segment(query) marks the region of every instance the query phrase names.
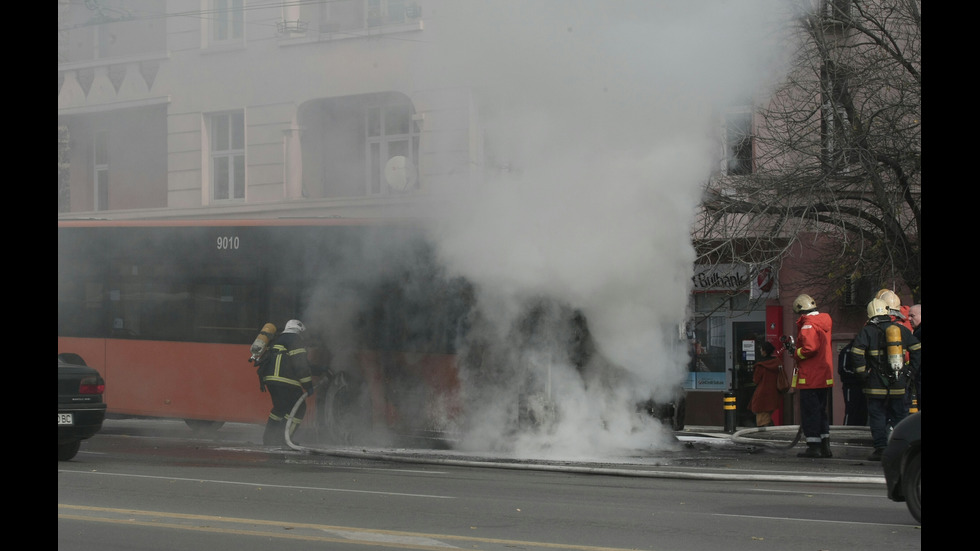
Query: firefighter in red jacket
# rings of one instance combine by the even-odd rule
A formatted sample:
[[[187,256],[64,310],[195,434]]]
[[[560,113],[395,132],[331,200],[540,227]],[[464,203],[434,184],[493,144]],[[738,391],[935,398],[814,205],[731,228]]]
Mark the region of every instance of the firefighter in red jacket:
[[[833,457],[830,447],[830,427],[827,409],[829,393],[834,383],[833,374],[833,359],[834,353],[831,342],[832,320],[828,314],[818,312],[816,303],[810,295],[802,294],[796,298],[793,304],[793,311],[800,316],[797,321],[797,336],[793,353],[798,369],[798,385],[800,400],[801,424],[807,447],[806,451],[799,453],[798,457],[823,458]]]

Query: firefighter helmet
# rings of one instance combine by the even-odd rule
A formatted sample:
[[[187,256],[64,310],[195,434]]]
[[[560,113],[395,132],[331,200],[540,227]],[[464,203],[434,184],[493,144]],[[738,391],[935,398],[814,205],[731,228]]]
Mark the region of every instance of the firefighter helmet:
[[[304,333],[306,329],[304,324],[299,320],[294,319],[287,321],[284,330],[283,328],[283,333],[294,333],[299,334]]]
[[[878,298],[874,298],[868,303],[867,310],[868,319],[878,316],[888,315],[888,306],[885,301]]]
[[[883,290],[879,292],[877,298],[885,302],[888,308],[892,310],[899,310],[901,307],[901,303],[900,299],[897,294],[892,291],[887,289],[883,289]]]
[[[811,311],[816,309],[816,303],[813,298],[806,294],[801,294],[793,301],[793,311],[798,314]]]

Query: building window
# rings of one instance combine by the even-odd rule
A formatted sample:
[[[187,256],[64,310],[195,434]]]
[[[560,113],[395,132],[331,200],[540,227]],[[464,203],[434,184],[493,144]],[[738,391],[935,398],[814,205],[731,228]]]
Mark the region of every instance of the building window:
[[[727,113],[726,117],[725,140],[726,147],[727,175],[747,175],[753,173],[753,148],[752,125],[752,111],[746,110]]]
[[[847,132],[850,126],[849,119],[845,110],[841,107],[828,100],[823,103],[821,110],[822,151],[825,165],[829,171],[840,172],[845,172],[849,164],[847,144],[848,140]]]
[[[416,3],[405,0],[336,0],[324,3],[321,15],[321,29],[325,31],[345,31],[404,24],[420,17],[421,12]]]
[[[405,23],[406,4],[405,0],[367,0],[367,14],[366,25],[370,27]]]
[[[726,369],[725,364],[727,333],[727,321],[725,316],[696,315],[689,335],[690,355],[689,371],[703,373],[707,372],[724,373]]]
[[[210,116],[210,150],[212,197],[214,201],[245,199],[245,146],[244,111],[230,112]]]
[[[373,195],[407,191],[417,188],[417,177],[419,136],[419,126],[413,115],[413,106],[409,103],[389,103],[384,105],[369,106],[366,111],[367,159],[367,195]],[[393,178],[393,169],[398,176]]]
[[[823,15],[830,20],[837,20],[837,21],[850,19],[851,5],[852,0],[823,0]]]
[[[94,172],[93,176],[94,188],[94,210],[108,210],[109,161],[108,158],[108,131],[97,131],[94,136],[93,159],[93,164]]]
[[[242,41],[244,34],[244,0],[212,0],[212,12],[209,17],[211,22],[209,36],[211,45],[232,43]]]

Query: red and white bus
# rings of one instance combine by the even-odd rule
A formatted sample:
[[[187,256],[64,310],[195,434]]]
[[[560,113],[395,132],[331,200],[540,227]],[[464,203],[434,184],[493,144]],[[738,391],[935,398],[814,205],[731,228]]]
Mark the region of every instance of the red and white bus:
[[[299,318],[307,325],[313,362],[347,374],[359,392],[347,406],[357,410],[365,427],[381,426],[410,433],[441,431],[458,410],[459,380],[454,356],[455,329],[466,308],[464,285],[439,273],[421,227],[411,223],[340,219],[270,219],[264,220],[58,221],[58,353],[76,354],[105,377],[108,415],[185,419],[191,427],[226,422],[265,423],[272,402],[261,392],[248,349],[267,321],[281,329],[288,319]]]

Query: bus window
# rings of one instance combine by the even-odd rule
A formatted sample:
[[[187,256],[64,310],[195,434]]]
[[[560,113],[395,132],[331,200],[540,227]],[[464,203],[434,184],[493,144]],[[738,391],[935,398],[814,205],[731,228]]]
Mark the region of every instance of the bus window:
[[[63,274],[59,279],[58,295],[59,299],[58,319],[59,335],[78,337],[104,337],[106,327],[105,320],[106,311],[104,307],[104,289],[101,277],[83,273]]]
[[[193,287],[193,339],[205,342],[234,343],[247,343],[254,339],[256,320],[260,319],[260,313],[257,283],[196,283]]]
[[[154,340],[179,340],[184,339],[190,316],[189,294],[184,284],[159,281],[150,281],[130,280],[109,291],[110,315],[112,322],[112,335],[119,337],[135,337]]]

